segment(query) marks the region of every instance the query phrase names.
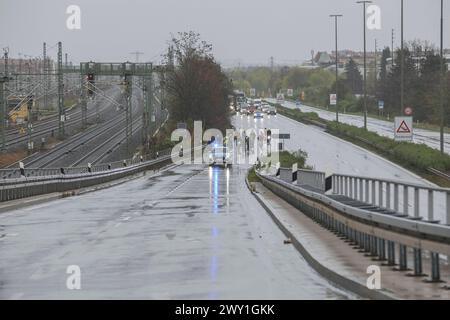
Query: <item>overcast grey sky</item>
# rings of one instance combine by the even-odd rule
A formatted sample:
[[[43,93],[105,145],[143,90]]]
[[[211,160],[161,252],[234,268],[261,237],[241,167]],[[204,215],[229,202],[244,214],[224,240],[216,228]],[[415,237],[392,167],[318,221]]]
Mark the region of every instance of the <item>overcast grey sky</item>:
[[[13,58],[19,52],[31,55],[41,55],[43,40],[51,46],[62,40],[64,51],[69,52],[69,59],[77,62],[89,60],[98,61],[134,61],[134,57],[128,53],[137,50],[145,52],[140,61],[156,60],[164,49],[171,33],[193,30],[199,32],[205,40],[212,44],[217,59],[227,64],[239,61],[244,64],[269,63],[269,56],[275,56],[275,62],[289,62],[309,59],[311,50],[334,50],[334,23],[328,14],[341,13],[344,17],[340,24],[340,48],[360,50],[363,44],[362,29],[362,8],[352,0],[73,0],[0,0],[0,47],[9,46]],[[440,0],[405,0],[405,40],[424,39],[439,45]],[[373,2],[381,7],[382,27],[381,31],[368,31],[368,49],[373,50],[375,37],[380,46],[390,45],[391,29],[396,29],[396,45],[400,38],[400,0],[379,0]],[[81,30],[67,30],[66,25],[66,8],[73,3],[81,7]],[[447,6],[445,13],[445,45],[449,47],[450,31],[450,2],[446,0]],[[54,57],[56,53],[54,49],[49,53]]]

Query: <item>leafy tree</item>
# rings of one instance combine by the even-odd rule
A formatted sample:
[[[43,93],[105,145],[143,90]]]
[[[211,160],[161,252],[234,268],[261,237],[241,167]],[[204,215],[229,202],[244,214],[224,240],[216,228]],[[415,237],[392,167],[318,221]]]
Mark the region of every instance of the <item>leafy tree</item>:
[[[380,80],[383,84],[386,81],[388,73],[387,64],[388,66],[388,59],[391,58],[391,51],[389,47],[387,47],[383,49],[380,65]]]
[[[199,34],[192,32],[185,32],[183,33],[178,33],[178,37],[173,37],[169,44],[173,49],[175,60],[175,65],[172,71],[167,73],[165,87],[167,91],[169,112],[173,121],[178,121],[191,122],[197,120],[203,121],[204,126],[211,128],[212,127],[224,130],[229,127],[229,104],[228,97],[231,91],[231,83],[221,69],[220,65],[215,61],[211,51],[211,45],[201,40]]]
[[[357,65],[353,59],[351,58],[347,63],[345,66],[345,70],[346,82],[353,94],[361,94],[362,92],[363,84],[363,80],[360,72]]]

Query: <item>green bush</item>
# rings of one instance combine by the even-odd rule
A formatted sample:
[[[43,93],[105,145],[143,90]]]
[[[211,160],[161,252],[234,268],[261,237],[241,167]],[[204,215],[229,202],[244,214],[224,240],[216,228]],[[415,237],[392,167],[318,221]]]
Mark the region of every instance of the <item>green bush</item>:
[[[329,132],[338,135],[346,137],[369,145],[393,157],[396,161],[419,169],[425,171],[430,168],[434,168],[443,171],[450,171],[450,156],[446,154],[441,154],[440,151],[423,144],[417,144],[406,142],[397,142],[390,138],[381,136],[376,133],[368,131],[364,129],[344,124],[338,124],[335,122],[330,122],[327,127]]]

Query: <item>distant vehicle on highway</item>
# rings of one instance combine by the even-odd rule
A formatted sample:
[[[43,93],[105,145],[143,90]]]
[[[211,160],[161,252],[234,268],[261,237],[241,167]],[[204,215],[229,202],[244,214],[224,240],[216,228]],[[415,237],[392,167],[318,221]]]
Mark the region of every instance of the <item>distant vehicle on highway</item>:
[[[264,113],[260,110],[256,110],[254,113],[254,118],[257,119],[263,119],[264,117]]]
[[[254,99],[253,104],[255,107],[255,108],[259,110],[261,108],[262,104],[262,99]]]
[[[269,115],[277,115],[277,109],[274,107],[273,106],[269,106],[266,112]]]
[[[240,104],[246,102],[245,92],[244,94],[243,92],[238,90],[234,90],[232,95],[229,96],[230,101],[232,105],[232,109],[233,109],[236,111],[238,111],[239,107]]]
[[[267,113],[268,109],[269,109],[270,105],[266,103],[263,103],[261,107],[261,111],[265,113]]]
[[[222,146],[213,146],[212,149],[209,154],[209,165],[212,166],[222,166],[227,167],[232,165],[232,155],[230,149],[226,147]]]
[[[242,115],[249,115],[250,113],[250,107],[246,104],[242,104],[239,110],[239,113]]]

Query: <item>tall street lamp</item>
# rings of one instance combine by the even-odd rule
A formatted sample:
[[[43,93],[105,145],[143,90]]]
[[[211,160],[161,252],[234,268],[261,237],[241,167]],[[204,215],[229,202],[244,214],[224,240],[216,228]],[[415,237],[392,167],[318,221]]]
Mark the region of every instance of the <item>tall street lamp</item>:
[[[343,15],[339,15],[335,14],[336,15],[331,15],[329,16],[335,19],[335,51],[336,57],[335,55],[336,69],[336,122],[339,122],[339,113],[338,102],[339,98],[338,91],[338,18],[343,17]]]
[[[445,101],[444,97],[445,91],[445,85],[446,73],[444,60],[443,43],[444,24],[443,11],[444,7],[443,0],[441,0],[441,16],[440,45],[441,67],[441,82],[440,101],[441,113],[440,136],[440,149],[441,153],[444,153],[444,129],[446,116],[445,111]]]
[[[402,115],[404,111],[404,59],[404,2],[405,1],[401,0],[401,39],[400,66],[401,70],[400,81],[400,115]]]
[[[373,2],[371,1],[357,1],[358,4],[362,4],[363,10],[363,20],[364,40],[364,127],[367,131],[367,78],[367,70],[366,49],[366,4],[371,3]]]

